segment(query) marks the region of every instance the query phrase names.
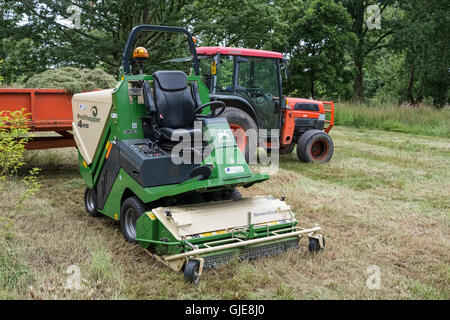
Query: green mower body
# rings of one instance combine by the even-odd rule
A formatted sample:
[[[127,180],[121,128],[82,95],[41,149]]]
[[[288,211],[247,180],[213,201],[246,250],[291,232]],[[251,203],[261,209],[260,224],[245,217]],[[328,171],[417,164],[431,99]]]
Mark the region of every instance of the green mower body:
[[[209,91],[198,74],[198,62],[192,38],[186,29],[145,25],[136,27],[131,33],[125,49],[119,84],[114,89],[77,94],[73,97],[74,136],[78,147],[80,172],[88,187],[85,198],[86,209],[93,217],[102,214],[120,222],[126,239],[143,247],[149,254],[177,271],[184,270],[187,279],[196,282],[203,270],[222,264],[237,255],[242,258],[251,259],[261,256],[278,253],[290,248],[297,248],[299,239],[305,235],[317,240],[322,248],[324,244],[320,236],[315,235],[320,228],[305,229],[298,227],[298,223],[288,205],[284,201],[267,196],[242,199],[236,187],[248,187],[268,179],[269,175],[253,172],[246,162],[235,141],[226,119],[214,117],[214,107],[209,106]],[[185,34],[192,52],[194,73],[186,77],[186,85],[182,73],[157,72],[153,75],[133,74],[128,63],[130,50],[139,31],[180,32]],[[206,106],[193,116],[194,123],[187,128],[181,128],[181,138],[168,140],[161,135],[168,130],[160,126],[180,114],[156,113],[158,89],[169,97],[177,90],[192,93],[196,106]],[[188,144],[180,145],[183,140],[194,137]]]

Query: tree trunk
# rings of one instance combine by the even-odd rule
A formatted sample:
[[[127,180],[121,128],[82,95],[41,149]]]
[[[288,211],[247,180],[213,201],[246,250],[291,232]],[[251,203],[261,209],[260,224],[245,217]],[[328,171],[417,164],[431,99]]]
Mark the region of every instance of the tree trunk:
[[[357,101],[363,101],[363,60],[362,58],[360,59],[356,59],[355,61],[356,73],[354,83],[354,89]]]
[[[407,91],[407,101],[412,104],[415,104],[415,100],[413,94],[414,78],[415,74],[414,61],[411,61],[410,70],[410,74],[408,86]]]
[[[363,101],[363,80],[364,50],[365,39],[364,24],[364,14],[366,6],[362,1],[356,1],[354,9],[352,13],[354,21],[353,28],[358,40],[354,55],[354,62],[356,70],[356,73],[354,81],[354,89],[357,101]]]

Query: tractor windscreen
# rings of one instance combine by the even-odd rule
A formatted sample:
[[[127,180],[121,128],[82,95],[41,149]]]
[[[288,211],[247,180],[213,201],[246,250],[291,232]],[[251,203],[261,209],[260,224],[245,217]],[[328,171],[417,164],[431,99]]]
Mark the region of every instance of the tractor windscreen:
[[[192,60],[193,58],[185,35],[181,33],[149,31],[145,31],[140,33],[134,45],[135,48],[140,46],[147,49],[149,57],[145,62],[143,66],[143,74],[151,74],[156,71],[161,70],[179,70],[184,72],[187,74],[193,74],[192,67]],[[131,66],[131,70],[133,74],[139,74],[139,65],[133,58],[131,52],[129,59]]]

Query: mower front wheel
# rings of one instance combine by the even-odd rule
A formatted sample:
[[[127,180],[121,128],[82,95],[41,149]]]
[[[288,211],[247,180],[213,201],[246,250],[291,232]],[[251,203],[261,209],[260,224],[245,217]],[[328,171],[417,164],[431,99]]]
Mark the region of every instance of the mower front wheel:
[[[323,245],[323,249],[320,245],[320,243],[318,239],[316,238],[309,238],[309,243],[308,248],[309,252],[314,253],[320,252],[319,251],[324,249],[325,245],[325,239],[326,238],[322,237]]]
[[[139,217],[146,212],[145,206],[140,199],[135,196],[133,196],[126,199],[123,203],[121,208],[120,219],[120,223],[122,232],[126,240],[131,243],[137,243],[136,238],[136,222]]]
[[[237,188],[234,188],[234,189],[228,192],[227,199],[230,200],[238,200],[242,199],[242,196],[240,192]]]
[[[98,217],[102,215],[97,211],[98,207],[97,194],[95,189],[90,189],[92,188],[87,187],[85,191],[84,198],[85,207],[86,211],[89,215],[93,217]]]
[[[195,260],[189,260],[186,264],[184,271],[184,276],[186,280],[187,281],[192,283],[196,285],[198,285],[200,278],[199,271],[200,265],[199,261]]]

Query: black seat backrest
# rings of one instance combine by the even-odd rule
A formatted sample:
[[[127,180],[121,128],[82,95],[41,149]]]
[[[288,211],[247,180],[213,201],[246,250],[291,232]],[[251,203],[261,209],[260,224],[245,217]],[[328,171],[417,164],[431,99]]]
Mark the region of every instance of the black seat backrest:
[[[194,120],[193,112],[196,107],[196,104],[192,96],[191,91],[187,84],[187,77],[185,73],[181,71],[158,71],[153,74],[154,81],[153,84],[154,88],[155,102],[159,115],[159,127],[176,128],[174,129],[192,127]]]

